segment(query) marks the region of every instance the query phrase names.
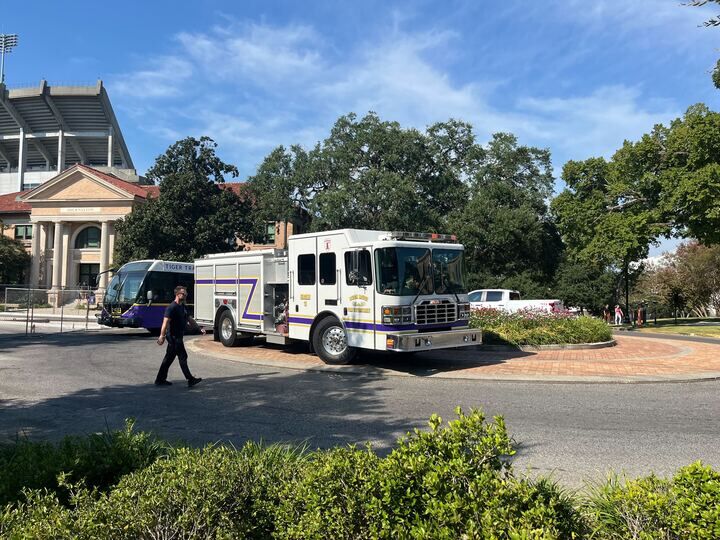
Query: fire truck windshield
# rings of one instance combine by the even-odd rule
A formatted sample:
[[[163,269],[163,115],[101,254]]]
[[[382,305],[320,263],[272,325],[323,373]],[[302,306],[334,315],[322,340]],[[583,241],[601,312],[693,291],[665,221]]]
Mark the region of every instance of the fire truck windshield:
[[[376,260],[377,292],[385,295],[402,296],[415,296],[423,294],[448,294],[465,292],[462,269],[462,250],[452,249],[435,249],[407,247],[376,248],[375,254]]]

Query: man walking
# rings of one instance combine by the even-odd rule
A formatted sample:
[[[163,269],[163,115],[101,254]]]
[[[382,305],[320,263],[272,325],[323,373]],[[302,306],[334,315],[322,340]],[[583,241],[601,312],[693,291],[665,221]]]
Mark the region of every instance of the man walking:
[[[192,324],[196,324],[187,311],[185,304],[187,293],[186,287],[178,286],[174,290],[175,298],[165,311],[160,336],[157,341],[158,345],[162,345],[167,339],[167,349],[155,381],[156,386],[168,386],[173,384],[167,380],[168,370],[177,355],[181,369],[187,381],[188,387],[192,387],[201,382],[203,378],[197,378],[192,375],[187,364],[188,357],[183,340],[186,326],[189,320]],[[205,335],[205,330],[201,328],[201,333]]]

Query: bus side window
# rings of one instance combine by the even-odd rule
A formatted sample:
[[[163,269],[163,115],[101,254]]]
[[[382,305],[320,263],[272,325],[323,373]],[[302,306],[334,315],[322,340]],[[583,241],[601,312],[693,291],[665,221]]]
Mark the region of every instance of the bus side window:
[[[185,273],[179,273],[175,275],[177,284],[186,287],[187,293],[186,304],[194,304],[194,275]]]
[[[145,289],[152,292],[152,303],[169,304],[174,300],[174,287],[179,284],[178,279],[179,275],[174,273],[160,272],[153,271],[149,273],[149,278]]]

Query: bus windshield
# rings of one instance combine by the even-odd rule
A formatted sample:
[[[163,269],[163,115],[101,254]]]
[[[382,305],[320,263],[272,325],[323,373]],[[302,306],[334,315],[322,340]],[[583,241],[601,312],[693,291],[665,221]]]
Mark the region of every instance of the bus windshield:
[[[114,275],[107,288],[104,301],[107,304],[131,304],[136,302],[137,296],[148,269],[151,263],[129,263],[124,266]]]
[[[465,289],[463,277],[462,260],[463,250],[451,249],[435,249],[407,247],[378,248],[375,253],[376,257],[377,292],[382,294],[400,296],[437,293],[442,294],[464,293]]]

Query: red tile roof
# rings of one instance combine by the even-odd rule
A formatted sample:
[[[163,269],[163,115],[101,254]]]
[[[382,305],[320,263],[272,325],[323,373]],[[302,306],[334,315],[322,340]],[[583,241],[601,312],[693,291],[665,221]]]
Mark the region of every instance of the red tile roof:
[[[80,164],[74,165],[79,169],[85,170],[96,176],[97,176],[117,187],[133,195],[143,198],[147,198],[148,192],[148,188],[157,186],[147,186],[136,183],[123,180],[113,175],[99,171],[88,166]]]
[[[156,185],[144,185],[124,180],[112,175],[82,164],[77,164],[72,166],[83,170],[135,196],[145,199],[149,197],[157,198],[159,195],[160,187]],[[31,211],[31,206],[27,203],[15,199],[19,196],[28,194],[31,190],[0,195],[0,213],[22,213]],[[229,189],[239,196],[246,195],[247,186],[243,183],[232,182],[234,183],[222,183],[217,185],[222,189]]]
[[[0,213],[30,213],[31,209],[29,204],[16,200],[18,196],[28,193],[31,190],[26,190],[24,191],[11,193],[0,195]]]

